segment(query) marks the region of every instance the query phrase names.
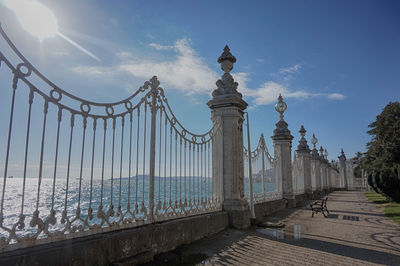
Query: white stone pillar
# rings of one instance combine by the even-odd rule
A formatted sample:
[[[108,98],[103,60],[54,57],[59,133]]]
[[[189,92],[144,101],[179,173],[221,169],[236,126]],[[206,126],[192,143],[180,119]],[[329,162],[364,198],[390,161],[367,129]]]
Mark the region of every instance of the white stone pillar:
[[[303,125],[302,125],[299,131],[301,138],[299,141],[299,145],[297,147],[297,153],[301,162],[302,166],[301,168],[300,177],[304,181],[305,195],[306,193],[308,198],[312,198],[312,191],[311,170],[311,161],[310,163],[311,158],[309,146],[308,147],[307,141],[304,137],[306,133],[306,131]]]
[[[348,189],[347,175],[346,168],[346,157],[344,153],[343,148],[341,151],[341,155],[338,157],[339,161],[339,175],[343,185],[345,189]]]
[[[320,148],[320,156],[321,178],[322,189],[326,194],[327,186],[327,165],[326,161],[324,157],[324,150],[322,146]]]
[[[313,198],[314,198],[318,197],[321,193],[322,189],[321,178],[320,161],[320,157],[317,148],[316,150],[316,145],[318,141],[318,140],[315,136],[315,134],[313,134],[311,140],[312,145],[313,143],[313,149],[311,152],[311,158],[310,162],[311,166],[311,179],[313,190]]]
[[[229,73],[232,69],[236,59],[230,52],[229,47],[225,46],[224,51],[218,60],[224,73],[220,80],[216,82],[217,87],[212,94],[213,97],[207,104],[211,110],[211,119],[215,124],[218,119],[222,124],[222,137],[215,140],[223,143],[213,143],[213,156],[219,156],[220,158],[213,157],[213,162],[217,162],[222,158],[221,164],[214,164],[212,166],[220,169],[213,169],[213,172],[222,173],[214,178],[221,179],[215,181],[216,186],[221,185],[223,187],[214,187],[220,190],[223,210],[228,212],[230,225],[235,228],[247,228],[250,224],[250,216],[249,205],[244,197],[244,174],[243,151],[243,111],[247,108],[247,103],[242,99],[242,95],[237,90],[238,84]]]
[[[278,99],[279,100],[275,108],[280,114],[280,121],[276,124],[276,128],[272,137],[274,145],[274,156],[277,160],[275,171],[275,178],[282,180],[282,186],[283,198],[287,200],[288,207],[296,207],[296,202],[295,197],[293,193],[292,172],[292,164],[291,155],[292,141],[293,137],[288,129],[288,125],[283,119],[283,113],[286,109],[286,105],[283,101],[281,94]]]

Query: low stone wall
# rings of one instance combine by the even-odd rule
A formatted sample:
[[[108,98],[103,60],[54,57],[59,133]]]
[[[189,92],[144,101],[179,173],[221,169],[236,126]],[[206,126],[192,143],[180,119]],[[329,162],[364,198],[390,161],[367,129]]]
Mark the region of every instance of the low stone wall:
[[[134,264],[145,262],[151,260],[155,254],[169,251],[174,249],[183,244],[187,244],[224,230],[228,225],[228,214],[225,212],[218,212],[214,213],[206,214],[168,221],[156,224],[152,224],[139,227],[98,234],[26,248],[3,253],[0,254],[0,265],[107,265],[119,262],[127,262]]]
[[[277,200],[259,203],[254,204],[254,210],[256,218],[260,218],[265,216],[270,215],[276,212],[285,208],[286,206],[284,198],[279,200]]]

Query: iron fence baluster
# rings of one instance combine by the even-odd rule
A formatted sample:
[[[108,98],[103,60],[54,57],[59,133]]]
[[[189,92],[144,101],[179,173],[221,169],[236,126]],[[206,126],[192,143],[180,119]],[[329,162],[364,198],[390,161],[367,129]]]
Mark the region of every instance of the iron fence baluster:
[[[108,219],[114,216],[113,194],[113,190],[114,172],[114,166],[115,146],[115,137],[116,125],[116,121],[115,117],[112,117],[112,140],[111,159],[111,173],[110,180],[111,178],[110,187],[110,203],[108,213],[107,212]]]
[[[161,107],[162,107],[160,104],[160,110],[159,115],[160,113],[159,120],[159,149],[158,153],[159,157],[158,164],[158,197],[157,210],[158,212],[161,208],[161,167],[162,161],[161,163],[162,157],[162,111]]]
[[[103,204],[104,183],[105,163],[105,156],[106,146],[107,126],[107,119],[105,118],[103,118],[103,140],[102,159],[101,176],[101,180],[100,199],[100,204],[98,208],[97,218],[102,218],[102,222],[104,221]]]
[[[136,148],[136,171],[135,190],[135,214],[137,214],[139,210],[138,209],[138,182],[139,176],[138,178],[139,168],[139,151],[140,127],[140,105],[137,111],[137,129]]]
[[[92,220],[93,216],[92,215],[93,210],[92,209],[92,204],[93,186],[94,168],[95,149],[96,139],[96,138],[97,119],[93,117],[93,130],[92,149],[91,170],[90,177],[90,192],[89,199],[88,218],[90,220]]]
[[[167,116],[165,116],[164,133],[164,181],[163,179],[164,187],[164,198],[163,209],[165,210],[167,206],[166,205],[166,198],[167,190],[166,192],[167,176]]]
[[[133,116],[132,111],[128,114],[130,114],[129,118],[130,118],[129,138],[129,155],[128,172],[128,176],[129,174],[128,181],[128,197],[127,208],[127,212],[130,212],[131,202],[131,172],[132,154],[132,136],[133,120]]]
[[[67,172],[66,187],[65,198],[64,205],[64,209],[62,213],[62,217],[61,222],[62,224],[67,223],[66,225],[66,229],[70,229],[68,228],[69,224],[69,220],[67,216],[67,206],[68,200],[67,202],[68,197],[69,187],[70,171],[70,167],[72,150],[73,133],[74,133],[75,115],[72,113],[71,112],[70,121],[70,136],[68,152]]]
[[[81,192],[83,173],[84,155],[85,144],[87,123],[87,118],[85,115],[83,118],[83,134],[82,139],[81,158],[80,166],[79,183],[78,204],[78,206],[76,212],[76,217],[80,217],[81,210],[80,205],[81,207]]]
[[[145,101],[144,110],[144,118],[143,137],[143,157],[142,180],[142,194],[141,211],[144,215],[145,218],[146,216],[145,199],[145,180],[146,160],[146,147],[147,147],[146,143],[146,139],[147,133],[146,135],[147,125],[147,104]]]
[[[3,182],[2,197],[1,204],[0,217],[0,221],[3,221],[3,216],[4,200],[6,184],[8,172],[8,165],[10,150],[11,140],[11,136],[13,123],[14,111],[15,99],[15,95],[17,87],[18,78],[16,73],[14,73],[13,83],[12,87],[13,91],[12,93],[11,108],[9,122],[8,135],[8,139],[6,151],[6,156],[4,169]]]
[[[125,119],[125,116],[121,116],[121,139],[120,158],[120,174],[119,191],[118,208],[117,215],[119,215],[122,219],[122,209],[121,204],[122,186],[122,174],[123,156],[124,138]],[[128,189],[129,191],[129,186]]]
[[[27,124],[26,137],[25,146],[24,167],[23,177],[22,196],[21,203],[20,222],[21,222],[20,226],[23,227],[22,224],[25,218],[24,213],[24,202],[25,198],[26,182],[27,169],[28,157],[29,144],[30,130],[31,119],[32,107],[34,96],[34,91],[32,87],[30,87],[29,100],[29,106]]]
[[[57,124],[56,142],[55,155],[54,164],[53,181],[52,190],[51,207],[49,219],[51,219],[52,224],[55,224],[55,215],[54,204],[55,188],[57,172],[58,152],[59,144],[60,126],[62,118],[62,109],[59,107],[58,111]]]

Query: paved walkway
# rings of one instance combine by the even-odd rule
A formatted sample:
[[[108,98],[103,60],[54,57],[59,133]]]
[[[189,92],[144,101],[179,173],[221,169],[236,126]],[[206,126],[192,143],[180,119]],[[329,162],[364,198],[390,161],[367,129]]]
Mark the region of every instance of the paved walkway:
[[[306,207],[283,211],[268,220],[281,221],[286,224],[285,228],[276,230],[252,227],[248,230],[244,231],[230,229],[211,237],[181,248],[170,253],[159,256],[156,261],[163,264],[169,259],[171,264],[176,264],[178,256],[181,264],[222,265],[400,265],[400,227],[383,214],[381,206],[368,202],[363,192],[337,191],[329,195],[327,206],[331,213],[326,219],[319,213],[312,219],[310,209]]]

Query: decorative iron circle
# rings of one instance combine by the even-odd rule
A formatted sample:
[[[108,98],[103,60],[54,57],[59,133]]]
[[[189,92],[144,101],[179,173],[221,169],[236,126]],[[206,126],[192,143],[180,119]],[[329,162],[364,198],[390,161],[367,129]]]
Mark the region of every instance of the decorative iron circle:
[[[106,112],[108,116],[112,116],[114,113],[114,109],[111,105],[107,105],[109,106],[106,106]]]
[[[124,101],[124,105],[127,110],[130,111],[132,110],[132,103],[130,101],[126,101],[125,103]]]
[[[186,131],[184,128],[181,132],[182,137],[185,137],[186,135]]]
[[[204,136],[202,136],[201,139],[202,142],[206,142],[204,141],[206,140]]]
[[[173,117],[171,119],[171,124],[174,125],[175,125],[177,120],[175,119],[177,118]]]
[[[80,109],[83,113],[88,114],[90,112],[91,108],[89,104],[88,103],[84,103],[84,102],[80,105]]]
[[[29,68],[25,63],[21,63],[17,65],[17,70],[21,76],[22,75],[24,77],[30,76],[32,71],[31,68]],[[26,71],[23,70],[26,69]]]
[[[195,143],[197,143],[197,137],[196,136],[192,136],[192,141]]]
[[[61,100],[62,96],[62,95],[58,90],[54,89],[53,88],[50,92],[50,95],[53,100],[57,102]]]

